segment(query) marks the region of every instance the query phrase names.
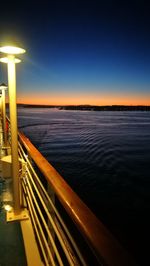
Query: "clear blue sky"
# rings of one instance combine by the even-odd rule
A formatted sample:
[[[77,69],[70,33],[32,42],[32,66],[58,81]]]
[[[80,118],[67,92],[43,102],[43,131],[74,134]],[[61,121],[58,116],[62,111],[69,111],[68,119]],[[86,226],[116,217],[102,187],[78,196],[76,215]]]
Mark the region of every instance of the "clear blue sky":
[[[26,49],[26,54],[20,57],[23,59],[21,64],[17,66],[17,97],[19,102],[54,104],[95,104],[99,105],[108,104],[150,104],[150,5],[144,1],[77,1],[73,0],[67,1],[42,1],[38,3],[30,2],[22,2],[18,5],[11,2],[1,4],[0,30],[0,41],[2,46],[5,43],[12,42]],[[1,82],[7,82],[6,66],[0,65],[0,76]]]

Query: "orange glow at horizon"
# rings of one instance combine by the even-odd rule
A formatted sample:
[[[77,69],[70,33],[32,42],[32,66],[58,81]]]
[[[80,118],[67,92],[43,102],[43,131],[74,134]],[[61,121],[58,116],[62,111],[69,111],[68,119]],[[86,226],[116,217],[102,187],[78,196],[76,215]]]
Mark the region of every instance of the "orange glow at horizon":
[[[74,95],[75,94],[66,95],[68,94],[61,94],[63,95],[56,93],[55,95],[54,92],[51,96],[49,95],[43,96],[45,95],[39,93],[35,95],[35,93],[30,93],[26,94],[22,94],[18,95],[17,99],[17,103],[27,104],[50,105],[95,105],[99,106],[104,105],[150,105],[150,97],[147,96],[149,95],[139,95],[133,94],[129,95],[125,94],[125,95],[108,94],[104,94],[104,93],[96,95],[91,93]]]

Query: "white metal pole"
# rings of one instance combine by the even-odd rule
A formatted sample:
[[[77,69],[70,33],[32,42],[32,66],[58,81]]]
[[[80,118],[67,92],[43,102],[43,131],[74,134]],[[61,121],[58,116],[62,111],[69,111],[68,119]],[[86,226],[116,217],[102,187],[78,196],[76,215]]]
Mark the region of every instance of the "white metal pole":
[[[5,89],[2,89],[2,111],[3,121],[3,125],[4,139],[4,145],[8,144],[7,143],[7,139],[6,124],[6,115],[5,100]]]
[[[18,147],[18,143],[17,124],[17,117],[16,98],[16,75],[15,60],[15,56],[13,55],[8,55],[8,78],[9,98],[10,118],[11,138],[11,144],[12,164],[12,172],[13,184],[14,204],[14,212],[18,213],[19,211],[20,213],[20,205],[19,180],[19,166]]]

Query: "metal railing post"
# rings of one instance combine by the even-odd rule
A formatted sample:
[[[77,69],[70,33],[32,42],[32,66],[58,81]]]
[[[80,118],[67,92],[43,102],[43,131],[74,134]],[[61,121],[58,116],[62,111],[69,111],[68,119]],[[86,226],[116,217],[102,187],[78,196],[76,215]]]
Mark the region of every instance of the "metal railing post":
[[[20,211],[20,196],[19,185],[20,187],[19,180],[19,166],[18,147],[18,143],[17,124],[17,117],[16,98],[16,75],[15,60],[15,56],[13,55],[8,55],[8,78],[9,98],[10,118],[11,138],[11,143],[12,163],[12,175],[13,183],[14,203],[14,212],[16,212],[16,213]]]

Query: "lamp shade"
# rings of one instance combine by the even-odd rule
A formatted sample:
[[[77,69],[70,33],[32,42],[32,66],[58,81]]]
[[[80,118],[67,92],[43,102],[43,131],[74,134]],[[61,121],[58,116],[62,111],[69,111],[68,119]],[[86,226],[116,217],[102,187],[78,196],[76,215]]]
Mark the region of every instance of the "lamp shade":
[[[24,49],[18,47],[12,46],[2,46],[4,47],[0,47],[0,52],[8,54],[22,54],[26,52]]]
[[[0,62],[4,63],[8,63],[9,61],[8,57],[3,57],[5,58],[0,58]],[[14,58],[14,62],[16,63],[20,63],[22,61],[20,59],[16,58]]]

